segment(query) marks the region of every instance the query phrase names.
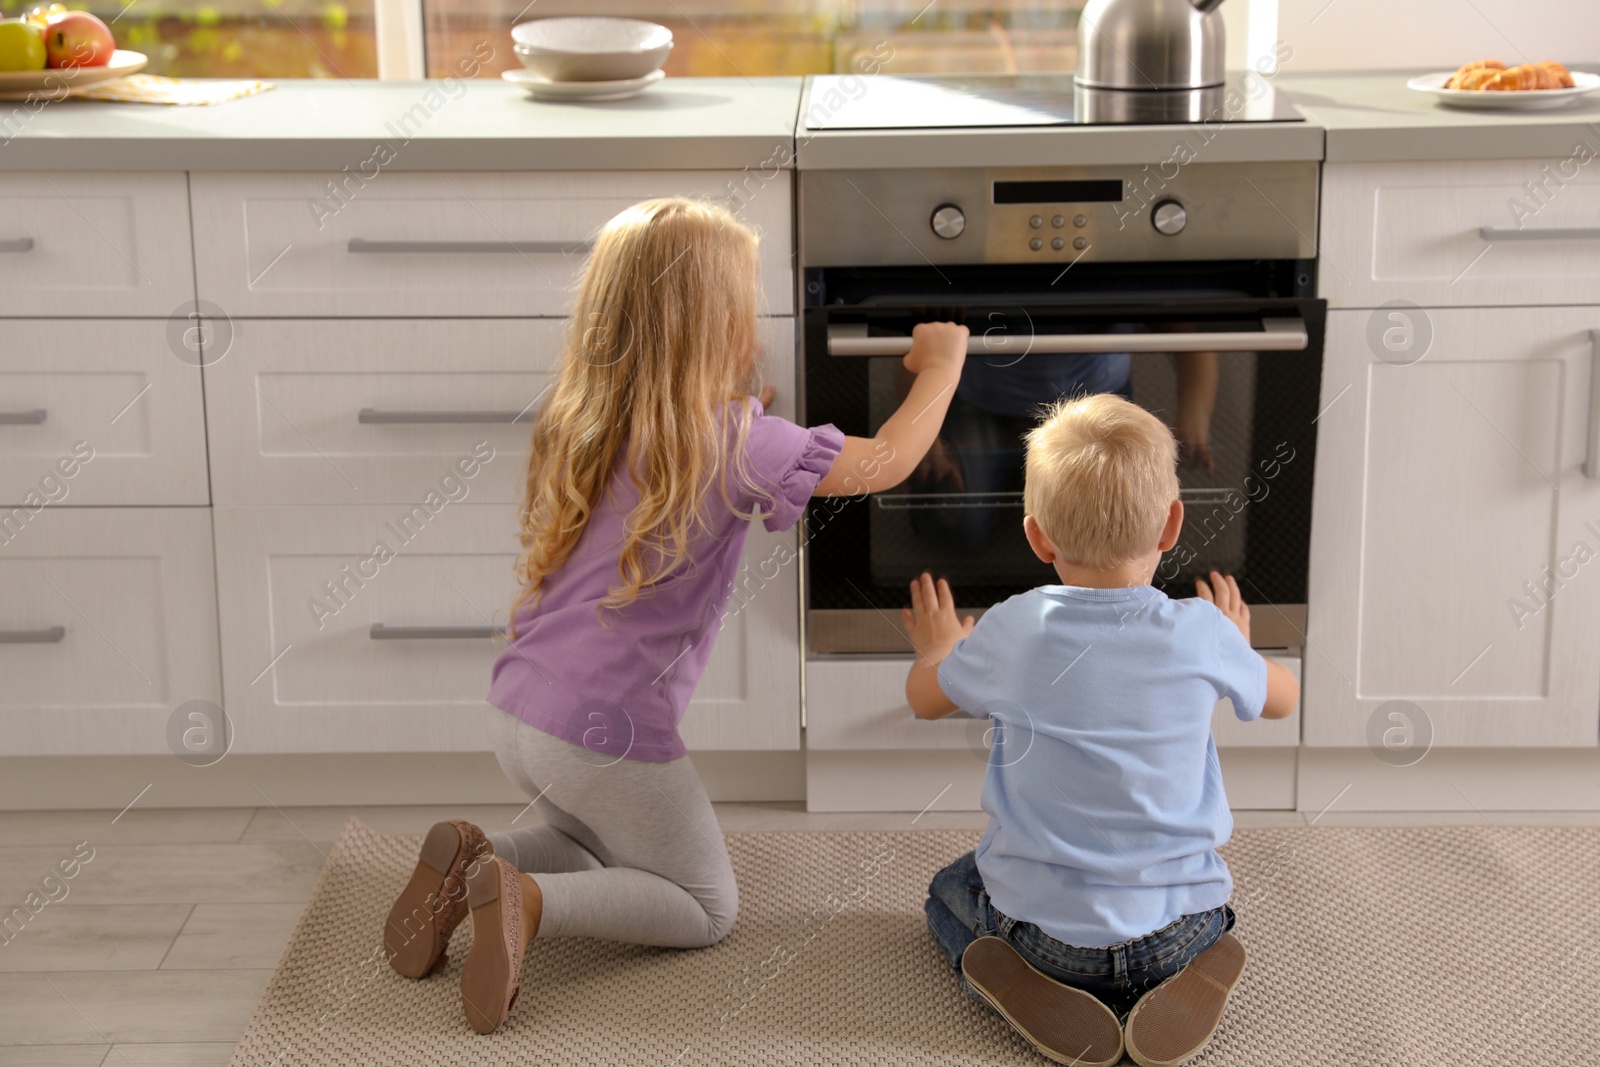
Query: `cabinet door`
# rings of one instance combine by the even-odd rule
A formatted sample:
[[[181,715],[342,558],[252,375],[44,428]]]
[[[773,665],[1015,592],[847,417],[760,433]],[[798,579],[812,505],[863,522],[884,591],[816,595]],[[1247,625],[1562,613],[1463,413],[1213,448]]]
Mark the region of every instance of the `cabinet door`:
[[[237,320],[227,357],[205,369],[215,501],[227,505],[377,504],[415,502],[451,476],[459,459],[482,441],[494,456],[462,489],[473,503],[517,503],[522,494],[528,441],[534,416],[559,364],[566,322],[556,319],[445,320]]]
[[[800,588],[797,530],[769,534],[760,523],[751,524],[743,563],[716,647],[681,725],[681,734],[689,749],[798,750],[800,737],[802,659],[799,634]],[[794,355],[797,342],[796,319],[762,319],[766,380],[778,389],[771,414],[793,419],[796,386]]]
[[[168,723],[177,708],[192,700],[221,700],[210,514],[205,508],[82,508],[47,506],[37,511],[7,510],[5,529],[0,535],[0,755],[74,755],[161,754],[169,750]]]
[[[486,694],[497,645],[467,631],[505,622],[504,609],[516,596],[511,574],[515,551],[515,504],[477,504],[474,499],[442,505],[434,516],[406,503],[357,507],[217,507],[218,596],[223,616],[227,708],[235,723],[236,752],[479,751],[488,747]],[[756,526],[748,536],[739,610],[731,612],[680,728],[690,750],[793,750],[799,748],[800,666],[795,533],[769,534]],[[792,413],[794,319],[764,320],[768,377],[780,389],[774,413]],[[373,639],[372,626],[440,628],[463,636],[416,636],[407,640]],[[526,452],[497,453],[493,463],[521,469]],[[379,541],[389,546],[394,558],[372,563]]]
[[[13,506],[38,498],[72,506],[203,505],[209,502],[201,368],[175,356],[169,345],[168,323],[163,320],[63,320],[21,319],[4,322],[5,343],[0,355],[0,505]]]
[[[187,314],[195,295],[187,180],[183,173],[89,172],[18,172],[0,173],[0,317],[160,317]]]
[[[605,222],[632,204],[655,197],[688,196],[721,201],[762,234],[761,271],[766,313],[791,315],[794,305],[789,174],[757,184],[738,171],[666,171],[658,172],[587,172],[384,173],[380,180],[350,179],[338,190],[330,173],[195,173],[192,178],[198,288],[202,297],[233,317],[562,316],[566,311],[590,241]]]
[[[1388,318],[1397,311],[1334,311],[1329,318],[1319,429],[1305,675],[1305,741],[1312,746],[1359,746],[1405,720],[1443,746],[1594,746],[1600,723],[1600,473],[1586,461],[1600,416],[1593,390],[1600,308],[1411,311],[1409,321]]]

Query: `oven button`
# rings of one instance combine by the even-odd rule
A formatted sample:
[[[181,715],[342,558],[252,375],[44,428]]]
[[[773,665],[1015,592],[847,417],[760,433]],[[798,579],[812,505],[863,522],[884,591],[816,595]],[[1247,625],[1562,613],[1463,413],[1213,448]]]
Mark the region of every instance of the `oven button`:
[[[1076,237],[1073,242],[1073,247],[1078,250],[1082,251],[1088,247],[1088,243],[1085,237]]]
[[[1031,228],[1037,229],[1043,226],[1044,221],[1042,217],[1037,215],[1030,217],[1029,224]]]
[[[935,234],[943,239],[952,240],[958,237],[964,232],[966,221],[964,214],[960,208],[953,204],[944,204],[935,209],[931,217],[930,224]]]
[[[1035,237],[1029,240],[1030,249],[1037,251],[1043,248],[1043,242],[1041,238]]]
[[[1063,249],[1065,245],[1065,240],[1061,237],[1056,237],[1051,240],[1051,245],[1052,249],[1059,251]]]
[[[1058,229],[1064,227],[1066,221],[1064,217],[1060,215],[1056,215],[1052,217],[1051,222],[1052,227]]]
[[[1075,216],[1073,222],[1075,227],[1080,229],[1086,227],[1088,223],[1088,218],[1084,215],[1080,214]]]
[[[1168,200],[1157,205],[1152,215],[1153,225],[1158,232],[1168,236],[1175,236],[1185,229],[1187,222],[1187,213],[1182,204],[1174,200]]]

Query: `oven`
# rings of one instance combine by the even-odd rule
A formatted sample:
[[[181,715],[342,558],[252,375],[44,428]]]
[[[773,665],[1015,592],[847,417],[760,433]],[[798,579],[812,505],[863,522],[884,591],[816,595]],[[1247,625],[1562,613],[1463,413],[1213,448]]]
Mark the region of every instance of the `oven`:
[[[1214,569],[1235,575],[1252,609],[1252,641],[1262,649],[1303,646],[1314,461],[1326,304],[1315,298],[1316,163],[1191,163],[1167,173],[1148,167],[1085,166],[800,172],[799,200],[803,301],[802,412],[808,424],[833,422],[848,434],[869,437],[897,406],[909,382],[901,364],[915,323],[944,318],[970,327],[969,358],[938,440],[911,480],[883,494],[812,501],[803,524],[806,641],[810,654],[908,652],[899,617],[911,578],[925,569],[949,579],[963,614],[1058,578],[1032,554],[1022,534],[1023,436],[1044,404],[1076,393],[1117,392],[1162,418],[1180,439],[1180,491],[1186,515],[1178,545],[1161,560],[1154,583],[1175,598],[1193,595],[1195,577]]]

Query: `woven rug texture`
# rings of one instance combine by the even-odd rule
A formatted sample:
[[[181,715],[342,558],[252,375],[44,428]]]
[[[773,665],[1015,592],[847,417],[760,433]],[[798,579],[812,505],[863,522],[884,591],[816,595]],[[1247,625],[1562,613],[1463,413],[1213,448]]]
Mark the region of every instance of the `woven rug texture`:
[[[456,930],[446,970],[419,982],[394,974],[383,961],[380,925],[415,861],[421,838],[379,833],[353,819],[347,824],[232,1059],[233,1067],[518,1064],[785,1067],[789,1065],[1028,1065],[1047,1064],[1000,1019],[967,999],[926,932],[921,905],[932,873],[977,843],[977,833],[948,831],[734,833],[725,836],[742,892],[742,913],[730,937],[712,948],[679,952],[584,939],[535,940],[524,963],[521,998],[503,1030],[484,1037],[470,1031],[459,1008],[458,977],[470,944],[470,921]],[[1419,829],[1307,828],[1241,830],[1223,851],[1236,878],[1234,902],[1250,961],[1213,1043],[1192,1063],[1232,1067],[1485,1067],[1511,1062],[1550,1067],[1596,1067],[1600,1059],[1600,829],[1451,827]]]

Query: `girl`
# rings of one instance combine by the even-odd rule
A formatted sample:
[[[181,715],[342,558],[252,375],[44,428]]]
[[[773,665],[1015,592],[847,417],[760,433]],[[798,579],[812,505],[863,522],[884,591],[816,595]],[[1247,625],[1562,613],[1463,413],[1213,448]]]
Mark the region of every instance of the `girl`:
[[[462,1007],[473,1030],[488,1034],[505,1022],[518,996],[521,960],[532,937],[585,936],[680,948],[709,946],[726,936],[737,915],[738,891],[713,810],[676,730],[708,658],[735,580],[749,520],[759,517],[771,531],[793,527],[812,495],[853,495],[889,488],[903,481],[923,458],[938,431],[965,359],[967,329],[944,323],[918,325],[904,366],[917,376],[902,405],[872,440],[846,437],[831,425],[808,429],[769,415],[751,394],[757,371],[757,237],[720,206],[664,198],[632,206],[603,227],[581,281],[562,365],[534,429],[521,520],[520,597],[513,607],[511,642],[495,664],[489,701],[499,708],[495,744],[499,765],[534,801],[544,825],[489,834],[459,819],[434,825],[384,928],[390,964],[403,975],[419,978],[443,966],[451,931],[470,912],[474,937],[461,977]]]

